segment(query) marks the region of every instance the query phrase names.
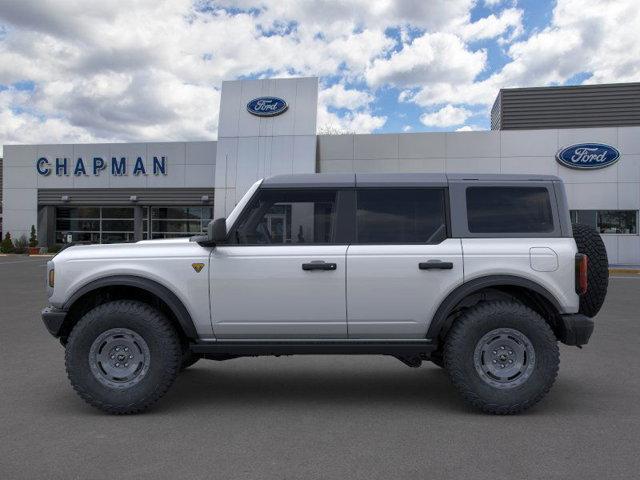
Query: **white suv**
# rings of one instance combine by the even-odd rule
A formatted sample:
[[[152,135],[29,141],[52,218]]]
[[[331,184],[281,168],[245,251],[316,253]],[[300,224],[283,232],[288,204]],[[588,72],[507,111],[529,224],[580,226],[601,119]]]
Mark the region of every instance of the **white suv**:
[[[599,235],[587,226],[571,226],[563,184],[557,177],[420,174],[311,174],[274,177],[255,182],[227,219],[213,220],[204,236],[113,245],[76,246],[65,249],[48,263],[47,284],[50,305],[42,312],[46,327],[66,346],[66,366],[73,388],[89,403],[110,413],[134,413],[146,409],[164,394],[180,371],[200,359],[225,360],[245,356],[305,354],[380,354],[393,356],[413,368],[428,360],[447,369],[453,383],[468,402],[486,412],[504,414],[520,412],[541,400],[557,376],[559,358],[558,340],[569,345],[586,345],[593,330],[592,318],[601,307],[607,288],[607,255]]]

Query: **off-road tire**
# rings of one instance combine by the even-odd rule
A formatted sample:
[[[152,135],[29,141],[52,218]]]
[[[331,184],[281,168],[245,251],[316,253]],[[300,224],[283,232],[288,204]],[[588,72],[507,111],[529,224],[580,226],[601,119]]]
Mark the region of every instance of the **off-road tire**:
[[[441,350],[437,350],[430,355],[429,360],[435,365],[441,368],[444,368],[444,362],[443,355]]]
[[[608,285],[608,259],[606,249],[603,241],[599,233],[591,226],[580,224],[572,224],[573,236],[579,252],[588,255],[588,261],[587,273],[588,277],[588,288],[586,293],[580,296],[580,300],[579,313],[583,314],[589,317],[594,317],[599,311],[603,304],[607,293]]]
[[[453,384],[468,404],[481,410],[486,413],[503,415],[520,413],[536,404],[548,393],[556,378],[559,366],[559,350],[556,339],[550,327],[540,315],[521,303],[506,301],[482,302],[467,310],[453,325],[446,338],[444,350],[444,365]],[[496,329],[513,329],[527,337],[535,355],[535,361],[529,375],[522,384],[508,388],[498,388],[487,383],[478,372],[473,359],[477,344],[488,334]]]
[[[73,328],[66,344],[65,361],[67,373],[72,386],[82,399],[94,407],[111,414],[130,414],[142,412],[159,400],[167,391],[177,376],[181,361],[181,350],[179,338],[174,328],[162,313],[145,303],[129,300],[119,300],[99,305],[84,315]],[[113,329],[127,329],[136,333],[148,346],[149,360],[148,369],[135,385],[124,388],[112,388],[101,383],[91,369],[90,360],[91,347],[100,336]]]

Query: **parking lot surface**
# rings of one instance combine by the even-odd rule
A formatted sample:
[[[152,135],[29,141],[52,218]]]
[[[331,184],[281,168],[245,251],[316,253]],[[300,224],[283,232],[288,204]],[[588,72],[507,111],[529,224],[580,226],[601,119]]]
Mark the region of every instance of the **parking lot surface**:
[[[567,479],[638,478],[640,474],[640,277],[611,278],[608,300],[598,318],[592,342],[583,349],[561,346],[561,372],[550,394],[536,407],[523,415],[508,417],[485,416],[465,406],[440,369],[428,363],[412,370],[393,358],[364,356],[249,358],[222,362],[202,361],[180,375],[170,391],[151,412],[135,416],[108,416],[86,405],[72,390],[65,375],[63,347],[47,333],[38,313],[46,303],[44,288],[45,257],[0,256],[0,478],[95,479],[103,478],[330,479]]]

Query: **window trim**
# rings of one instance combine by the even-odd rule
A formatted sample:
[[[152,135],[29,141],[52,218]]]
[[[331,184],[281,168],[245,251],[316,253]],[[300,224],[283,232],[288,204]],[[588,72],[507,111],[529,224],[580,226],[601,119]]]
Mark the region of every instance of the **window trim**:
[[[452,222],[452,238],[559,238],[566,237],[569,235],[563,235],[558,207],[558,200],[553,182],[545,181],[491,181],[455,180],[449,183],[451,200]],[[475,187],[545,188],[548,192],[554,226],[553,230],[546,232],[502,232],[482,233],[470,232],[468,226],[468,220],[466,196],[466,189]]]
[[[353,245],[364,245],[369,246],[384,245],[439,245],[451,237],[451,225],[449,191],[447,187],[443,186],[424,186],[424,187],[413,185],[408,186],[374,186],[356,187],[354,190],[355,194],[354,215],[354,226]],[[358,192],[368,190],[440,190],[443,197],[443,203],[445,226],[445,235],[443,239],[438,242],[430,243],[426,242],[371,242],[363,243],[359,242],[358,235],[357,215],[358,209]]]

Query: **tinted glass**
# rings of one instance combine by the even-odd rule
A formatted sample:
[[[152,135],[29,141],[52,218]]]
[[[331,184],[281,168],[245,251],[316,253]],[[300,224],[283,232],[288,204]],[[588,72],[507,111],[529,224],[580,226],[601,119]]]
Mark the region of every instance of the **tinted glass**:
[[[446,228],[444,194],[444,189],[385,189],[362,189],[357,192],[357,235],[358,243],[440,243],[446,236]]]
[[[599,233],[606,234],[638,234],[637,223],[637,210],[571,210],[571,219],[573,223],[585,224],[597,229]]]
[[[571,219],[572,223],[578,223],[587,225],[597,228],[597,210],[570,210]]]
[[[466,190],[468,225],[470,233],[548,233],[554,230],[553,219],[548,189],[541,187],[471,187]]]
[[[148,221],[148,217],[145,210],[143,222],[143,238],[172,238],[190,236],[200,233],[204,233],[211,218],[213,213],[213,208],[206,206],[202,206],[168,207],[150,207],[151,222]]]
[[[598,223],[597,228],[600,233],[621,234],[637,234],[637,214],[635,210],[603,210],[597,212]]]
[[[258,196],[244,213],[239,225],[231,235],[231,240],[239,244],[259,245],[280,244],[324,244],[333,242],[336,211],[336,190],[270,190],[266,189],[259,192]]]

